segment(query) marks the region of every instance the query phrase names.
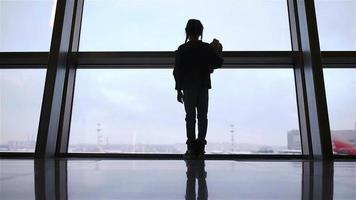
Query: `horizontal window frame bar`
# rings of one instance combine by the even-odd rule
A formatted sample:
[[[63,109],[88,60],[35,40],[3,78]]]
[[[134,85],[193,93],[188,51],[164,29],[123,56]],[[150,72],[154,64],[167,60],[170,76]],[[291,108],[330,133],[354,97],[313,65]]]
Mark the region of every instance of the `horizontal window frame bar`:
[[[179,159],[183,159],[183,154],[138,154],[128,153],[124,154],[116,153],[64,153],[57,156],[61,158],[78,159],[93,159],[97,158],[104,159],[173,159],[171,160]],[[297,155],[287,155],[279,154],[275,155],[267,154],[227,154],[208,154],[205,156],[207,160],[252,160],[256,159],[277,160],[309,159],[311,158],[306,155],[299,154]],[[0,152],[0,159],[23,159],[34,158],[34,153],[28,152]],[[354,162],[356,159],[356,155],[334,155],[335,161],[349,161]]]
[[[326,63],[329,61],[327,60],[336,59],[346,59],[348,63],[352,61],[354,63],[356,59],[356,51],[322,51],[321,53],[321,57],[324,58],[324,63]]]
[[[47,68],[49,52],[0,52],[0,68],[3,69],[24,68]]]
[[[344,161],[342,162],[346,161],[350,161],[355,162],[356,160],[356,155],[335,155],[334,153],[334,161]]]
[[[323,64],[323,69],[355,69],[356,67],[356,63],[354,64],[344,64],[336,63],[338,64],[334,63],[336,64]]]
[[[184,160],[184,154],[147,154],[125,153],[65,153],[61,154],[58,154],[57,157],[66,158],[75,158],[73,159],[81,158],[86,159],[84,158],[113,159],[152,159],[156,160],[157,159],[180,160]],[[204,159],[207,160],[245,160],[243,159],[250,160],[258,159],[275,160],[288,160],[305,159],[309,159],[309,157],[305,155],[300,154],[296,155],[270,154],[248,154],[250,155],[244,154],[206,154]]]
[[[111,69],[115,68],[120,69],[134,69],[155,68],[159,69],[168,68],[172,68],[174,61],[174,52],[79,52],[77,53],[73,53],[71,56],[78,68],[85,69]],[[287,51],[230,51],[222,53],[225,60],[223,68],[290,68],[294,66],[299,56],[299,52]],[[0,69],[34,69],[47,68],[49,52],[0,52]],[[327,51],[321,53],[322,61],[324,68],[356,68],[356,51]]]
[[[32,152],[0,152],[0,158],[3,159],[18,158],[32,158],[34,157],[34,153]]]
[[[78,68],[133,68],[172,68],[174,61],[174,52],[80,52],[77,57],[77,62]],[[223,55],[225,61],[224,62],[223,68],[234,68],[238,67],[240,68],[249,67],[265,68],[269,66],[273,66],[279,68],[291,67],[294,63],[294,56],[293,52],[285,51],[287,52],[224,52]]]
[[[356,51],[342,51],[344,52],[338,51],[328,51],[326,52],[321,52],[321,53],[323,68],[356,68]]]
[[[127,65],[77,65],[77,69],[134,69],[173,69],[173,65],[161,65],[157,64],[153,65],[139,65],[137,64],[133,65],[129,65],[125,64]],[[273,65],[269,65],[263,64],[265,65],[259,64],[261,65],[253,64],[242,64],[236,65],[238,64],[234,65],[224,65],[220,68],[223,69],[292,69],[294,65],[276,65],[278,64]]]
[[[47,65],[0,65],[0,69],[47,69]]]

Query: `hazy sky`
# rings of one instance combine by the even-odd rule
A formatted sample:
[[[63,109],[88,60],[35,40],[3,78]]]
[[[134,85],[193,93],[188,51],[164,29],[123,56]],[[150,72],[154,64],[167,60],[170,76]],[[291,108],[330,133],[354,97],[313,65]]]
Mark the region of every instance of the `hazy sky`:
[[[222,1],[202,0],[191,1],[185,0],[86,0],[84,11],[80,50],[85,51],[147,51],[174,50],[185,40],[184,29],[187,19],[192,18],[201,19],[205,27],[204,40],[208,42],[217,37],[224,44],[224,50],[234,51],[255,50],[290,50],[290,45],[287,8],[285,0],[226,0]],[[176,103],[172,70],[151,70],[78,70],[73,115],[71,144],[82,143],[96,143],[96,124],[101,123],[103,138],[108,137],[110,143],[169,143],[183,143],[185,139],[184,112],[182,105]],[[298,128],[298,123],[293,73],[291,69],[258,70],[260,69],[224,70],[213,72],[213,89],[210,96],[208,139],[212,142],[230,142],[229,125],[235,124],[236,142],[272,145],[286,145],[286,132]],[[34,138],[37,131],[45,74],[45,70],[0,70],[0,143],[6,143],[10,140],[21,140],[26,137]],[[49,0],[0,0],[0,51],[48,51],[50,42],[55,1]],[[321,46],[323,50],[356,50],[356,0],[318,0],[317,9]],[[356,69],[348,70],[326,70],[325,74],[331,125],[332,129],[352,129],[356,120]]]
[[[152,51],[169,50],[171,51],[176,49],[179,43],[184,42],[185,36],[184,28],[188,19],[193,18],[200,19],[205,27],[204,36],[204,40],[211,42],[213,38],[217,38],[224,44],[224,50],[291,50],[289,32],[287,6],[285,1],[277,0],[226,0],[217,2],[216,0],[142,0],[109,0],[104,3],[100,0],[90,0],[85,3],[80,49],[84,51],[99,51],[120,50],[124,51],[139,50]]]

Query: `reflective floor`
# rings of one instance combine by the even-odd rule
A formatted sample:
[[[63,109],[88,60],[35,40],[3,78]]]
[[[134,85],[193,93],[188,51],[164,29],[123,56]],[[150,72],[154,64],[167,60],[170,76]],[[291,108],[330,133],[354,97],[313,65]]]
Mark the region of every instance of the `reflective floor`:
[[[230,199],[311,199],[356,199],[356,162],[343,162],[327,163],[300,161],[293,162],[217,161],[149,160],[50,160],[45,161],[37,160],[0,160],[0,200],[14,199],[18,200],[25,199],[93,199],[97,200],[114,199],[150,199],[159,200],[182,199],[215,199],[219,200]]]

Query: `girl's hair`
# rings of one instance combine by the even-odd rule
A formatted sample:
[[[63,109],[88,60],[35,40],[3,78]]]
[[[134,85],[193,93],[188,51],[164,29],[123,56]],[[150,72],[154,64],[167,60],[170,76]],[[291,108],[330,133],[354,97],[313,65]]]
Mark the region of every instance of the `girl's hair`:
[[[185,44],[188,40],[188,35],[202,36],[201,37],[202,40],[203,36],[203,26],[201,22],[199,20],[195,19],[192,19],[188,20],[185,30],[186,32],[186,37]]]

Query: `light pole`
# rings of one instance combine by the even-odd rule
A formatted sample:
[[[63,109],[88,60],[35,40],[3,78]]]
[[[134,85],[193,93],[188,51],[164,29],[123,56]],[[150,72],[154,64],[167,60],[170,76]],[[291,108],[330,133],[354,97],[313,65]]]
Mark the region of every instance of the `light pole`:
[[[235,152],[234,151],[234,132],[235,132],[234,128],[234,124],[230,124],[230,128],[231,138],[231,153]]]
[[[101,127],[101,123],[97,123],[97,129],[96,127],[97,135],[97,143],[98,147],[101,152],[103,151],[102,146],[103,141],[103,137],[101,133],[102,129]]]

